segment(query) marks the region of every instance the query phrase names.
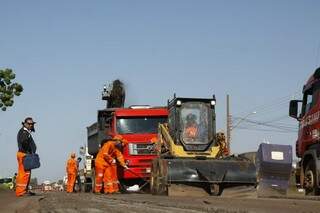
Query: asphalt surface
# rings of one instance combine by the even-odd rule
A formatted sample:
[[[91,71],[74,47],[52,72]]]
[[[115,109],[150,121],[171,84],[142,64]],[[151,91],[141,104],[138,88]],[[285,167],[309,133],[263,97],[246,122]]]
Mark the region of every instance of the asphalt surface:
[[[253,190],[245,188],[227,189],[221,197],[203,196],[205,197],[179,196],[155,196],[148,194],[132,194],[98,195],[90,193],[76,193],[68,194],[64,192],[50,192],[28,197],[16,198],[13,192],[0,192],[1,208],[0,212],[6,212],[46,213],[48,212],[53,213],[68,212],[66,213],[81,212],[116,212],[114,213],[131,212],[170,213],[178,213],[182,212],[191,213],[203,212],[226,213],[266,212],[284,212],[282,213],[302,212],[307,213],[320,212],[320,201],[318,197],[307,201],[305,197],[291,197],[290,199],[278,198],[257,198]]]

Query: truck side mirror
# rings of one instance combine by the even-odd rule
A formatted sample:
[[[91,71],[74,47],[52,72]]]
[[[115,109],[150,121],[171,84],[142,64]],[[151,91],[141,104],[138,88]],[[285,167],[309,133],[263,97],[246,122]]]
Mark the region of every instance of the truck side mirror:
[[[293,118],[298,119],[298,103],[303,101],[299,100],[292,100],[290,101],[289,112],[289,116]]]

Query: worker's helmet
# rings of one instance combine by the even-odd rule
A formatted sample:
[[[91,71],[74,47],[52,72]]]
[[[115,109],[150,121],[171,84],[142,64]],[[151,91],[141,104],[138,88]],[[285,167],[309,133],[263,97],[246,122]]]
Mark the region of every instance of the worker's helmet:
[[[158,141],[157,137],[153,137],[151,140],[151,143],[156,143]]]
[[[195,115],[191,113],[189,113],[186,118],[187,121],[195,121],[196,119],[196,115]]]
[[[115,141],[115,142],[120,144],[122,146],[126,146],[128,143],[129,142],[120,135],[116,135],[113,137],[113,141]]]
[[[224,132],[217,132],[216,137],[218,141],[220,141],[225,140],[225,136]]]
[[[70,156],[72,157],[70,158],[75,158],[76,156],[76,155],[73,151]]]

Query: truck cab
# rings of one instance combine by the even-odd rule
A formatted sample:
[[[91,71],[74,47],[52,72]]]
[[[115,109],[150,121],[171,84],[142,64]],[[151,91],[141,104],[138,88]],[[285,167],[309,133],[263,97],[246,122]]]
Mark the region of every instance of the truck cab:
[[[142,177],[147,179],[150,175],[151,162],[155,158],[155,154],[154,144],[150,140],[157,137],[158,127],[159,123],[163,123],[167,122],[168,111],[164,108],[130,108],[128,109],[119,109],[115,111],[115,117],[113,126],[115,127],[114,130],[110,135],[114,133],[122,135],[128,142],[128,146],[124,147],[123,152],[124,157],[127,165],[133,172],[125,171],[122,168],[118,170],[119,172],[119,179],[130,180],[134,180]]]
[[[297,175],[299,180],[299,184],[305,189],[307,195],[320,195],[320,182],[319,184],[320,176],[320,132],[320,67],[314,73],[308,80],[304,86],[302,91],[303,95],[302,100],[291,100],[290,102],[289,115],[294,118],[298,120],[299,126],[298,138],[296,142],[296,156],[301,159],[299,162],[299,171]]]

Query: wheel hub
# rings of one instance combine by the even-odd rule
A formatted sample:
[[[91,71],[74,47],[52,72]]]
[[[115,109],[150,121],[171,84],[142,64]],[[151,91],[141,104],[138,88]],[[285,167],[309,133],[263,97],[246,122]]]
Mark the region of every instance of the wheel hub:
[[[305,175],[304,182],[305,187],[308,189],[312,189],[314,185],[314,183],[313,172],[310,170],[308,170]]]

